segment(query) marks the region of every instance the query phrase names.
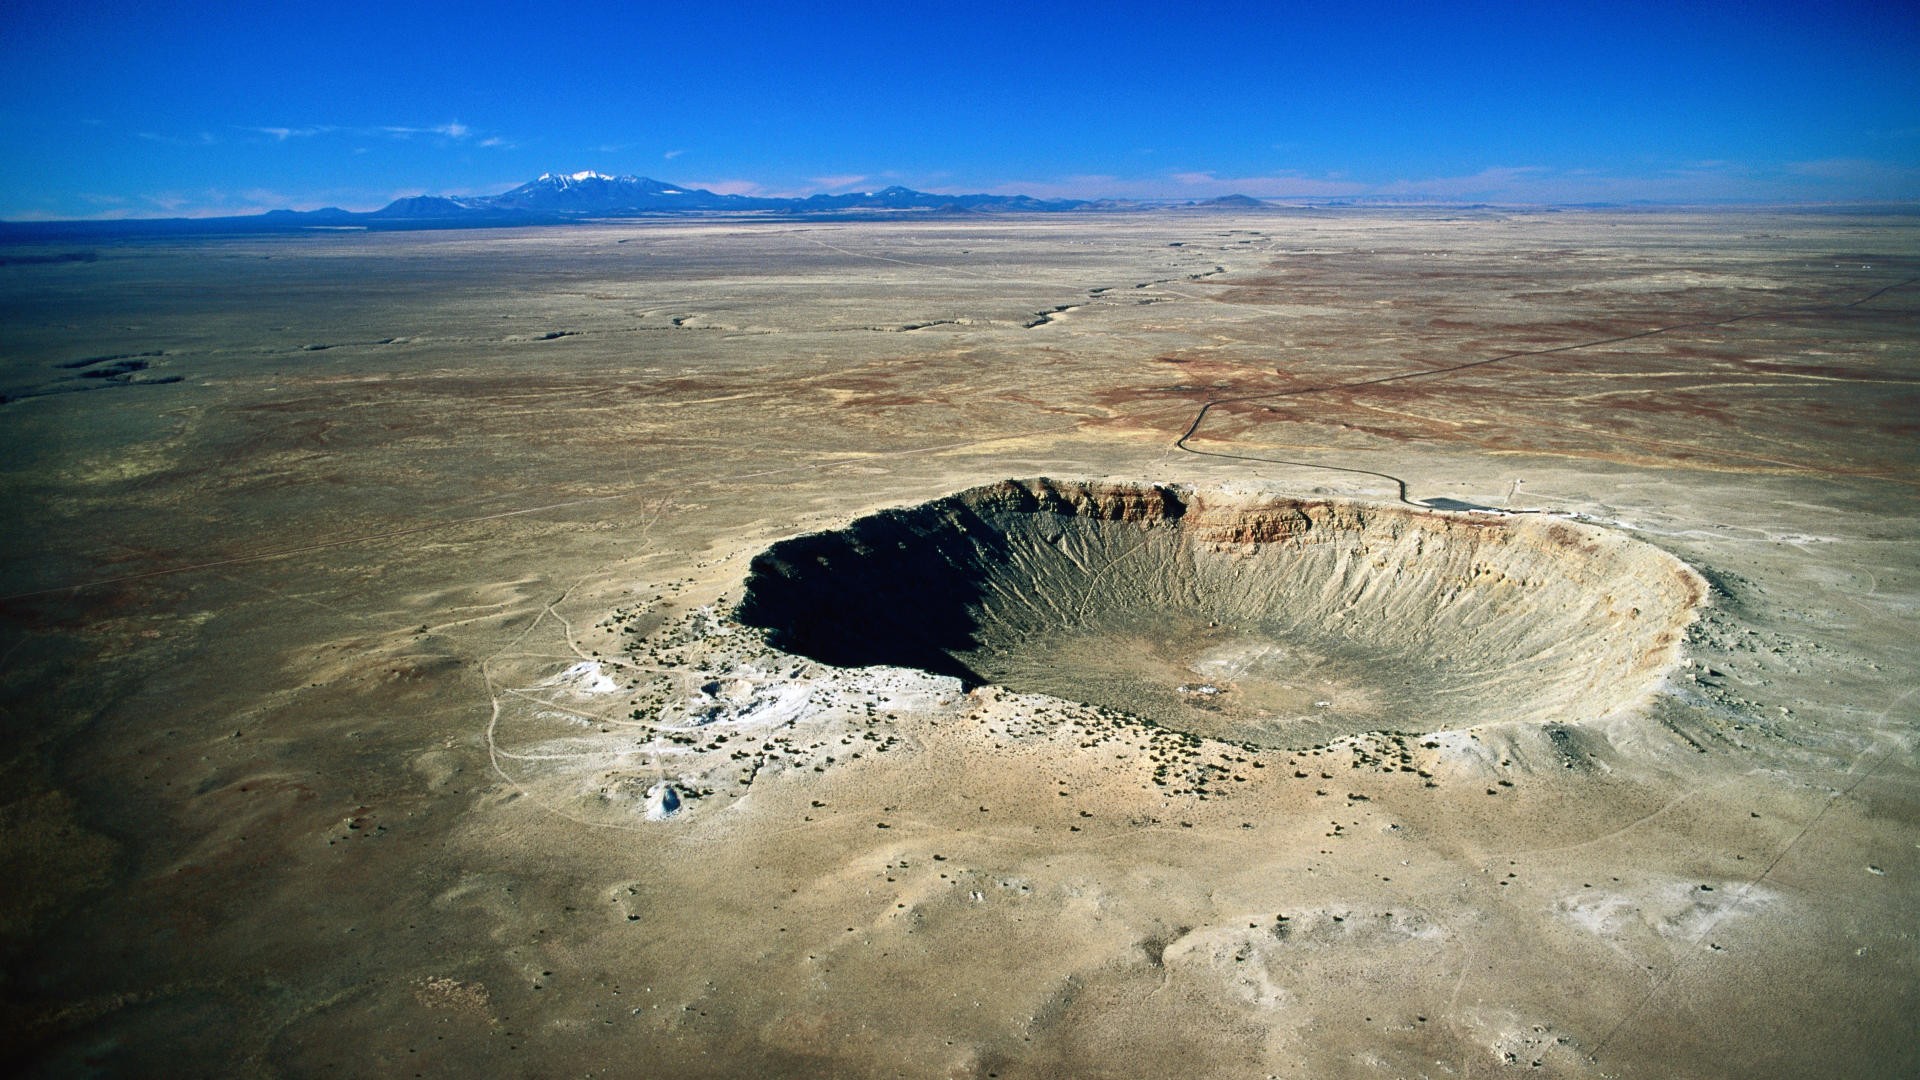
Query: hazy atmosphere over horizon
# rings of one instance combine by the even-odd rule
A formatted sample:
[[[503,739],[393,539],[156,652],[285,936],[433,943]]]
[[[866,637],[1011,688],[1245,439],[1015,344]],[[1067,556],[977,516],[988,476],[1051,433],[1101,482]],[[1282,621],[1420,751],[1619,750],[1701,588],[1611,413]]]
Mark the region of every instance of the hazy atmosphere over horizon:
[[[497,193],[546,170],[645,175],[722,192],[793,195],[888,186],[1094,198],[1414,196],[1504,202],[1912,200],[1920,197],[1920,10],[1905,4],[1377,4],[1353,13],[1300,4],[1044,5],[618,5],[591,0],[548,11],[506,4],[121,3],[20,0],[0,18],[0,219],[193,216],[330,206],[370,210],[402,195]]]

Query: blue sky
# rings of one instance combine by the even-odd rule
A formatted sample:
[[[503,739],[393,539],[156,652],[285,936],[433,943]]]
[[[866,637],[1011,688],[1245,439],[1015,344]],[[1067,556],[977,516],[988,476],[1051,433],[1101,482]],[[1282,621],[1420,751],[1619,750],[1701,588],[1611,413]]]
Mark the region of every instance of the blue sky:
[[[494,193],[548,170],[632,173],[725,191],[801,194],[902,184],[929,190],[1133,197],[1401,194],[1498,201],[1920,199],[1920,5],[1909,3],[1441,3],[925,4],[467,3],[10,0],[0,14],[0,218],[151,216],[339,206],[368,210],[402,195]]]

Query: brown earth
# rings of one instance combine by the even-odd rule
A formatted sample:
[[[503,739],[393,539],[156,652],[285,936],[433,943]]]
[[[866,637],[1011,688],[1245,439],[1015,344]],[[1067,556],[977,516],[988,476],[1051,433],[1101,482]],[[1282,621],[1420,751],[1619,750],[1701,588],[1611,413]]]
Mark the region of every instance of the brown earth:
[[[1920,224],[1903,214],[1331,211],[835,223],[738,222],[106,244],[70,261],[0,259],[0,467],[11,510],[0,548],[0,868],[0,1045],[25,1075],[1338,1076],[1909,1076],[1920,1070],[1915,640],[1915,417],[1920,414]],[[978,683],[907,668],[839,669],[737,620],[758,557],[886,512],[1043,475],[1217,508],[1219,531],[1050,511],[967,535],[1015,555],[959,578],[1004,600],[941,608],[942,591],[879,576],[914,616],[1001,619],[989,647],[947,655],[998,672]],[[1189,577],[1085,558],[1127,549]],[[1301,514],[1336,540],[1295,551]],[[856,562],[827,595],[877,580]],[[1054,603],[1082,621],[1013,618]]]

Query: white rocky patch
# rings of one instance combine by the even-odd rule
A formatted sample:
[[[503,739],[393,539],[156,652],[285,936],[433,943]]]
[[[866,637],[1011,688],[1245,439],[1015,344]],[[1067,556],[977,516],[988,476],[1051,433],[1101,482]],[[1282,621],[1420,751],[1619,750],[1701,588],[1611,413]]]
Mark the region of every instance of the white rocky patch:
[[[593,696],[619,692],[620,684],[607,674],[600,662],[588,660],[576,663],[552,678],[541,683],[541,687],[554,687],[564,689],[580,695]]]

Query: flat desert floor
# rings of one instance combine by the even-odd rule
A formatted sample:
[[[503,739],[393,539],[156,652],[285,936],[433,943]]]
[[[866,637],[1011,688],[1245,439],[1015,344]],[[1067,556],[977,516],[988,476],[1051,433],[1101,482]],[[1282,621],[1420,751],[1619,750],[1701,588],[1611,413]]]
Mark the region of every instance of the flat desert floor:
[[[553,229],[117,242],[0,251],[1,597],[0,1042],[18,1075],[873,1077],[1910,1077],[1920,1073],[1920,548],[1920,217],[1829,212],[1541,212],[1318,209],[853,222],[634,222]],[[978,649],[899,667],[939,631]]]

